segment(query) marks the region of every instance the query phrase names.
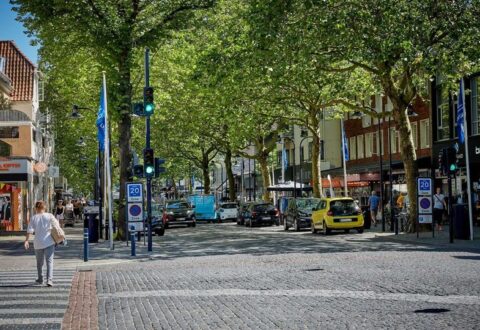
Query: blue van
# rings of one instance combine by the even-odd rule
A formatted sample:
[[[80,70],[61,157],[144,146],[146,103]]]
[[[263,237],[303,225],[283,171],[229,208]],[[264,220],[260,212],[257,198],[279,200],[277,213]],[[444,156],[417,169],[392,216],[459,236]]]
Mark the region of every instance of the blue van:
[[[201,220],[216,221],[215,197],[212,193],[212,195],[192,195],[188,197],[188,200],[194,209],[196,220]]]

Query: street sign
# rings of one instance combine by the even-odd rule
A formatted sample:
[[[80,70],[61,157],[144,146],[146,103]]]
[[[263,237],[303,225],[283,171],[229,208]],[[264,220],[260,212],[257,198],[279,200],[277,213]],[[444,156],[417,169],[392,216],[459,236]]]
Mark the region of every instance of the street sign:
[[[134,227],[133,231],[144,231],[144,225],[143,221],[141,222],[130,222],[128,223],[129,231],[133,230],[131,229],[132,225]]]
[[[433,212],[432,209],[432,201],[431,196],[420,196],[418,199],[418,213],[421,214],[430,214]]]
[[[127,210],[128,222],[132,222],[143,221],[143,203],[128,203],[127,208]]]
[[[419,215],[419,220],[418,220],[420,224],[431,224],[432,222],[432,215],[430,214],[426,215]]]
[[[417,178],[417,191],[419,196],[424,196],[433,194],[432,193],[432,179],[430,178]]]
[[[128,203],[133,202],[143,202],[143,184],[141,183],[127,183],[127,201]]]

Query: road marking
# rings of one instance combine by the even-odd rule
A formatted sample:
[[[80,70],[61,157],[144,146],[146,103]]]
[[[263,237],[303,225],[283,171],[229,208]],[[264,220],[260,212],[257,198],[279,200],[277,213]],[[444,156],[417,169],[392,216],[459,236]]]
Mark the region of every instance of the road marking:
[[[0,325],[18,325],[39,324],[46,324],[44,323],[50,324],[52,323],[61,325],[62,319],[63,318],[36,318],[32,319],[20,318],[13,318],[11,319],[0,319]]]
[[[124,292],[98,294],[98,299],[123,298],[164,297],[206,297],[229,296],[279,296],[302,297],[350,298],[355,299],[389,300],[415,302],[422,302],[444,304],[480,305],[480,296],[452,295],[438,296],[423,294],[393,293],[384,293],[369,291],[316,290],[304,289],[282,290],[256,290],[234,289],[214,289],[212,290],[162,290],[146,291]]]

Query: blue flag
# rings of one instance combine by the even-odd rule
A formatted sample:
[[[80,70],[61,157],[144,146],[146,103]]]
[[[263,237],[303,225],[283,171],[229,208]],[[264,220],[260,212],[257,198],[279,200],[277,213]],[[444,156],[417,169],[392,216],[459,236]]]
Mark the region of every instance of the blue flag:
[[[285,147],[283,147],[282,152],[282,160],[285,168],[288,167],[288,160],[287,153]]]
[[[342,141],[344,153],[345,161],[348,161],[349,159],[349,154],[347,138],[345,133],[345,129],[343,123],[342,124]]]
[[[465,141],[465,136],[464,115],[464,92],[463,79],[461,79],[460,82],[460,88],[458,97],[457,108],[457,119],[456,117],[457,125],[457,131],[458,135],[459,143],[463,144]]]
[[[99,147],[100,151],[104,151],[105,131],[105,114],[104,101],[105,99],[103,86],[100,93],[100,103],[98,111],[96,123],[97,129],[97,136],[99,143]]]

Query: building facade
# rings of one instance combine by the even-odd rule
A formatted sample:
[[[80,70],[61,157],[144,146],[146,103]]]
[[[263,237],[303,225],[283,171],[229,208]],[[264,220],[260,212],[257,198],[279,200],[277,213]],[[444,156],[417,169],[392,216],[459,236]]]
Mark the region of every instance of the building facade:
[[[44,126],[48,123],[47,116],[40,114],[41,91],[40,86],[41,74],[36,67],[18,48],[13,41],[0,41],[0,81],[10,80],[10,90],[2,89],[3,97],[8,99],[9,106],[0,110],[0,191],[1,203],[6,204],[11,203],[11,213],[9,217],[3,211],[2,218],[3,225],[0,230],[24,230],[33,211],[34,202],[41,199],[49,202],[53,192],[53,182],[48,175],[48,169],[53,151],[53,139]]]

